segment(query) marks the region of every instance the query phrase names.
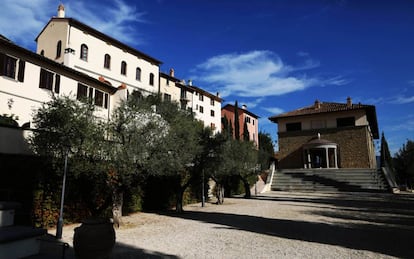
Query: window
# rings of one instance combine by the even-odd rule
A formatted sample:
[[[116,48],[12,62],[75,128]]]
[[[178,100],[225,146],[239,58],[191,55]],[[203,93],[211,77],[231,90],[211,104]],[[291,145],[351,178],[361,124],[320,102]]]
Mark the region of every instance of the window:
[[[213,110],[212,109],[210,113],[212,118],[213,117],[215,116],[215,111]]]
[[[105,54],[104,59],[104,68],[110,69],[111,57],[109,54]]]
[[[164,93],[164,101],[172,102],[171,101],[171,95],[166,93]]]
[[[199,106],[199,109],[200,113],[203,113],[203,106]]]
[[[301,123],[302,122],[297,122],[295,123],[286,123],[286,131],[300,131],[302,130]]]
[[[126,75],[127,73],[127,63],[124,61],[122,61],[121,64],[121,75]]]
[[[16,79],[16,71],[17,73],[17,79],[20,83],[24,81],[25,66],[25,61],[20,59],[18,63],[17,61],[18,59],[11,57],[7,55],[3,54],[0,53],[0,75],[1,75],[14,79]]]
[[[54,87],[54,91],[55,93],[59,93],[60,91],[60,75],[54,73],[46,70],[45,69],[41,69],[40,73],[39,88],[46,89],[52,91],[53,91],[53,85]]]
[[[57,43],[56,52],[56,58],[59,58],[61,56],[62,42],[60,39]]]
[[[141,81],[141,70],[138,66],[136,69],[136,79],[137,81]]]
[[[180,94],[180,98],[183,100],[186,100],[187,98],[186,92],[185,89],[181,88]]]
[[[211,99],[210,102],[211,106],[214,106],[215,104],[215,103],[214,99]]]
[[[247,116],[245,118],[245,122],[248,123],[252,122],[251,121],[251,118]]]
[[[3,54],[0,54],[0,69],[1,75],[3,75],[10,78],[15,79],[16,71],[17,59]]]
[[[213,130],[213,132],[216,128],[215,124],[213,123],[211,123],[210,126],[211,130]]]
[[[203,101],[204,100],[203,96],[204,97],[201,93],[199,96],[199,101]]]
[[[60,92],[60,75],[56,74],[55,77],[55,92],[58,93]]]
[[[149,83],[152,87],[154,84],[154,74],[152,73],[150,73],[149,79]]]
[[[40,75],[39,88],[48,89],[48,90],[52,90],[53,84],[53,73],[49,71],[42,69],[41,70]]]
[[[86,44],[82,44],[81,47],[80,55],[80,59],[85,60],[83,61],[87,61],[88,57],[88,48]]]
[[[44,50],[41,50],[40,55],[43,56],[44,56]]]
[[[312,120],[311,123],[311,128],[314,129],[321,129],[326,128],[326,121],[324,120]]]
[[[252,124],[255,125],[255,121],[256,120],[252,119]]]
[[[89,87],[80,83],[78,83],[77,98],[77,100],[83,101],[88,100],[93,101],[93,103],[97,106],[103,107],[103,108],[107,109],[108,107],[108,103],[109,97],[108,93],[105,93],[97,89],[92,88],[94,87]]]
[[[95,88],[95,93],[94,104],[98,106],[102,107],[104,102],[104,94],[103,92],[96,89]]]
[[[342,127],[355,126],[355,117],[346,117],[344,118],[337,118],[337,126],[338,128]]]
[[[88,87],[82,84],[78,83],[77,96],[77,100],[85,100],[87,98],[88,94]]]

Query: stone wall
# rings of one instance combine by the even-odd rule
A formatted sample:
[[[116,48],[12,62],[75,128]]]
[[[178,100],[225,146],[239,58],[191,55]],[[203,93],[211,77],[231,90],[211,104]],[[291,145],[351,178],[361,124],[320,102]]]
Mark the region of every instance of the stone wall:
[[[338,166],[342,168],[375,168],[375,153],[368,126],[360,126],[356,127],[337,128],[327,129],[323,129],[303,131],[293,132],[284,132],[278,133],[278,141],[280,153],[280,157],[279,168],[303,168],[303,153],[302,146],[317,136],[318,132],[321,134],[321,138],[334,142],[338,144]]]

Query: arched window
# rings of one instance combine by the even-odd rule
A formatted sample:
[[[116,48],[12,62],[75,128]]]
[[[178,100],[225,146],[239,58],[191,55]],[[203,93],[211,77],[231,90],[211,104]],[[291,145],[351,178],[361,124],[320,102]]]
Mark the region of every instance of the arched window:
[[[121,64],[121,75],[126,75],[127,73],[127,63],[124,61],[122,61]]]
[[[56,54],[56,58],[59,58],[61,55],[62,43],[60,39],[57,43]]]
[[[83,61],[87,61],[88,57],[88,48],[86,44],[82,44],[81,47],[80,55],[80,59],[85,60]]]
[[[137,81],[141,81],[141,70],[138,66],[136,69],[136,79]]]
[[[154,74],[152,73],[150,73],[149,79],[149,83],[152,87],[154,84]]]
[[[111,57],[109,54],[105,54],[104,59],[104,68],[110,69]]]
[[[43,56],[44,56],[44,50],[41,50],[40,55]]]

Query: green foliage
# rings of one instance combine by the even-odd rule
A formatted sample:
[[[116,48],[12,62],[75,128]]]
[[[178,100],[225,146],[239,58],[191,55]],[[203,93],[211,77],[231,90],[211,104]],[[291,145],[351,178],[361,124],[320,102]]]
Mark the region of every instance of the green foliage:
[[[414,187],[414,141],[410,140],[407,140],[407,141],[403,146],[395,155],[394,160],[394,164],[395,168],[400,184],[406,185],[407,187],[412,188]]]
[[[236,140],[240,140],[240,132],[239,115],[238,107],[238,103],[236,100],[234,107],[234,123],[235,127],[234,125],[235,138]]]
[[[266,169],[270,167],[270,163],[274,158],[274,148],[273,143],[271,137],[269,133],[259,132],[258,138],[259,138],[258,162],[261,166],[262,169]]]
[[[231,120],[229,121],[225,114],[221,119],[222,125],[222,134],[227,138],[232,138],[233,136],[233,131],[232,124]]]
[[[243,136],[243,140],[246,141],[250,141],[249,131],[248,130],[247,123],[248,122],[244,121]]]

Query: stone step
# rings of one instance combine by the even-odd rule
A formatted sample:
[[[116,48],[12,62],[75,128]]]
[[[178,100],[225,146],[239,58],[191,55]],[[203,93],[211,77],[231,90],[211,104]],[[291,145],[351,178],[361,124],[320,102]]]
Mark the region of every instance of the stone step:
[[[271,187],[272,190],[295,191],[387,191],[389,188],[383,176],[374,169],[338,169],[334,170],[326,169],[295,169],[291,170],[282,170],[275,173]]]

